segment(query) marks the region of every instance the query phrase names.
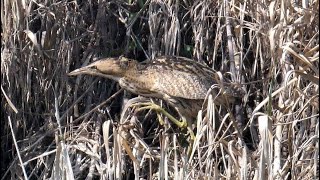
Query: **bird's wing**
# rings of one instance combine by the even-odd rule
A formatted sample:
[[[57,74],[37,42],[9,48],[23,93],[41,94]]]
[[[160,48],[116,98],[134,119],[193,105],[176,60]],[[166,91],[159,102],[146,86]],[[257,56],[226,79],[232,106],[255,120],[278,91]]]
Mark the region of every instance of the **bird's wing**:
[[[155,79],[155,83],[153,85],[152,90],[160,93],[169,95],[169,96],[182,98],[189,99],[205,99],[206,94],[208,90],[211,86],[215,82],[213,78],[210,77],[200,76],[196,74],[192,74],[185,72],[179,71],[171,72],[170,73],[168,69],[168,72],[162,72],[164,73],[160,76],[152,77]]]

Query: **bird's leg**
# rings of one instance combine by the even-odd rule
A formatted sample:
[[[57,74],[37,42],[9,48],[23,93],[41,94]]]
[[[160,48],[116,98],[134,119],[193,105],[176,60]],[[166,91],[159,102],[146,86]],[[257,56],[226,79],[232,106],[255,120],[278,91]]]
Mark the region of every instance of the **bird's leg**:
[[[139,108],[138,107],[137,111],[140,111],[148,109],[153,110],[154,110],[163,114],[167,117],[174,123],[179,127],[182,128],[186,128],[187,126],[187,122],[183,117],[183,120],[181,121],[178,120],[170,114],[165,110],[158,105],[150,102],[146,102],[144,103],[140,103],[132,104],[132,106],[144,106]]]
[[[190,134],[190,137],[192,141],[196,138],[195,137],[194,133],[192,129],[192,123],[188,123],[185,117],[184,116],[180,116],[182,117],[182,121],[186,123],[187,125],[187,127],[186,127]]]
[[[189,124],[184,116],[180,115],[182,119],[181,121],[178,120],[165,110],[158,105],[151,102],[146,102],[142,103],[136,103],[131,105],[134,106],[144,106],[139,108],[138,107],[137,111],[147,110],[147,109],[151,110],[155,110],[157,112],[164,114],[170,120],[179,127],[182,128],[187,128],[188,132],[189,131],[191,139],[194,140],[195,138],[195,136],[192,130],[191,125],[192,124]],[[160,123],[163,123],[163,121],[160,121]]]

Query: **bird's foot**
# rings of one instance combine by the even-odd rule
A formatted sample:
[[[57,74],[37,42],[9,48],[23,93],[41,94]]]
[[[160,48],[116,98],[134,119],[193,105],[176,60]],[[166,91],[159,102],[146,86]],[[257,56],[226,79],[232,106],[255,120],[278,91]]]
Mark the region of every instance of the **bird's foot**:
[[[157,113],[161,113],[167,117],[171,121],[179,127],[183,129],[186,128],[187,128],[188,132],[190,133],[190,137],[192,141],[196,138],[195,137],[194,133],[192,129],[187,122],[185,118],[181,118],[183,119],[180,121],[178,120],[165,110],[163,108],[156,104],[151,102],[142,102],[144,103],[138,102],[140,103],[135,103],[130,106],[139,106],[141,107],[137,108],[137,111],[148,110],[153,110],[157,112]],[[158,118],[160,122],[160,124],[164,124],[164,123],[158,114]]]
[[[181,128],[185,128],[187,127],[187,123],[185,119],[181,119],[183,120],[181,121],[178,120],[165,110],[163,108],[156,104],[149,102],[145,102],[143,103],[136,103],[131,105],[134,106],[142,106],[137,109],[137,111],[147,110],[147,109],[151,110],[155,110],[157,112],[161,113],[167,117],[171,121],[179,127]],[[160,120],[160,123],[162,123],[164,122]]]

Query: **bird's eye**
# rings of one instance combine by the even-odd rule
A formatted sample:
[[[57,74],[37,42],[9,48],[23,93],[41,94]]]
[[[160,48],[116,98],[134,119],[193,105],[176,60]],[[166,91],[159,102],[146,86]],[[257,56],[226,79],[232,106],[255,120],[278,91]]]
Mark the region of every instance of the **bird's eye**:
[[[129,60],[127,59],[121,59],[120,62],[120,67],[125,68],[129,66]]]
[[[98,66],[91,66],[90,68],[93,70],[98,70],[97,67]]]

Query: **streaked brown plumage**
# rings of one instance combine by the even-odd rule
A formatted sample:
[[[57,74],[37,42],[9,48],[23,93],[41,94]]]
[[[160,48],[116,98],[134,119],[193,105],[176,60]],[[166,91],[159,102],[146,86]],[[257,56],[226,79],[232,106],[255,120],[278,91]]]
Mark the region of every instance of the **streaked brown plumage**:
[[[221,84],[221,83],[216,73],[208,67],[202,64],[183,57],[159,57],[151,61],[140,62],[122,57],[118,58],[108,58],[102,59],[84,67],[74,70],[68,74],[72,76],[75,75],[86,74],[108,78],[119,82],[120,86],[133,93],[147,97],[153,97],[163,99],[176,108],[179,114],[188,118],[196,117],[198,110],[201,110],[202,103],[206,96],[207,92],[213,84]],[[230,88],[226,86],[226,90],[224,96],[218,95],[215,101],[218,104],[224,104],[226,100],[230,102],[233,101],[233,95]],[[219,93],[216,88],[213,93]]]

